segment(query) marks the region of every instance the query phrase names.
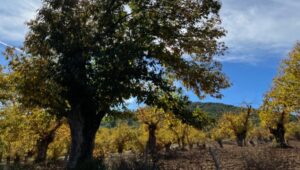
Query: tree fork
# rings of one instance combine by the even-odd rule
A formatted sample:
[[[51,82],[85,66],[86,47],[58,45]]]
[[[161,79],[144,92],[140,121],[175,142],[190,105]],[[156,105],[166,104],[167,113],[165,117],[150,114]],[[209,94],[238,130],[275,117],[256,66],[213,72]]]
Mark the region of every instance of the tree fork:
[[[279,122],[277,124],[276,128],[269,128],[271,134],[275,135],[274,136],[278,147],[283,148],[287,148],[291,147],[286,143],[285,136],[283,135],[285,135],[284,118],[286,113],[284,112],[286,111],[282,111],[281,114],[281,116]]]

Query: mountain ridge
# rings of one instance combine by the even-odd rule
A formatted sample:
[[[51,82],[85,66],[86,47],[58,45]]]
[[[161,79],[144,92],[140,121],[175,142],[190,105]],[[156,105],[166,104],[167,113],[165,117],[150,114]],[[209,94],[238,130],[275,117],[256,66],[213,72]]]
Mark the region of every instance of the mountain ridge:
[[[225,113],[232,112],[236,113],[242,110],[242,107],[240,107],[228,104],[221,103],[209,102],[192,102],[189,107],[189,109],[193,110],[197,108],[197,107],[201,109],[204,113],[205,112],[214,118],[218,119],[219,118]]]

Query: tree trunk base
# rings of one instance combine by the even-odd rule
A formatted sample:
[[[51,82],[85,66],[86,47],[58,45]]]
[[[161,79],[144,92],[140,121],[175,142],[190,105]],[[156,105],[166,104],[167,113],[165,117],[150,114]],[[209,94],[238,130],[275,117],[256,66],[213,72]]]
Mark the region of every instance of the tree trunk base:
[[[105,114],[105,113],[97,115],[96,113],[92,112],[84,112],[79,109],[75,110],[71,113],[70,113],[68,117],[68,121],[70,126],[72,140],[71,141],[71,146],[70,153],[67,166],[67,169],[71,170],[76,169],[92,169],[95,165],[97,168],[97,160],[93,160],[93,152],[95,140],[96,133],[99,127],[101,120]]]

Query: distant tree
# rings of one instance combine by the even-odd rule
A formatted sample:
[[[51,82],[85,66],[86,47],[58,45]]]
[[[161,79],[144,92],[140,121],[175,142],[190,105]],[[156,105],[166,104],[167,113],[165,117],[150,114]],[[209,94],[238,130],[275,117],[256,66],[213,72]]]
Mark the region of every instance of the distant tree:
[[[189,123],[189,119],[185,121],[181,119],[180,119],[174,114],[170,112],[165,115],[165,119],[164,124],[166,124],[162,126],[166,126],[168,127],[170,131],[174,136],[177,143],[181,149],[185,149],[186,144],[192,145],[196,143],[200,142],[200,140],[203,140],[203,135],[204,133],[199,129],[204,129],[208,127],[214,121],[207,114],[203,112],[198,108],[197,108],[190,114],[193,119],[195,122],[190,122]],[[200,123],[200,125],[195,124],[196,122]]]
[[[48,113],[41,109],[36,109],[31,111],[30,111],[26,118],[25,122],[24,122],[27,127],[25,128],[29,131],[36,134],[37,135],[36,148],[33,150],[36,150],[36,154],[35,162],[39,163],[45,161],[47,157],[47,153],[49,146],[54,140],[57,129],[62,125],[63,121],[64,120],[57,120],[56,117]]]
[[[42,63],[34,62],[38,68],[42,67],[47,73],[41,76],[50,80],[41,82],[55,82],[62,90],[57,97],[68,104],[66,116],[70,125],[72,139],[71,152],[68,166],[71,170],[81,163],[92,158],[95,135],[102,118],[116,106],[122,105],[129,97],[137,97],[139,102],[144,102],[149,105],[153,105],[155,98],[151,95],[155,89],[162,89],[166,94],[174,90],[173,83],[167,83],[166,79],[173,78],[182,81],[183,85],[193,90],[200,97],[209,94],[216,97],[220,97],[220,89],[226,88],[229,84],[221,71],[221,65],[213,60],[213,55],[222,54],[225,48],[223,43],[217,40],[224,36],[225,32],[220,26],[219,10],[221,6],[218,0],[183,1],[175,0],[171,2],[163,0],[156,1],[150,0],[126,0],[118,1],[112,0],[96,1],[66,0],[44,0],[43,5],[39,10],[36,18],[29,23],[29,32],[26,38],[24,51],[34,60],[46,62],[46,66]],[[28,87],[27,95],[34,89]],[[188,54],[190,58],[185,58],[182,54]],[[37,98],[38,102],[42,98]]]
[[[140,130],[136,127],[129,126],[125,121],[119,123],[113,128],[109,128],[101,127],[98,132],[96,136],[96,140],[94,154],[97,157],[102,157],[107,155],[110,153],[117,153],[122,154],[124,151],[129,150],[134,152],[138,151],[139,152],[143,151],[146,148],[140,148],[145,146],[146,145],[139,143],[139,138],[141,134]]]
[[[281,147],[287,147],[287,144],[285,140],[286,125],[289,121],[291,114],[299,114],[300,106],[299,104],[300,102],[300,45],[298,42],[295,47],[287,59],[284,59],[279,69],[278,75],[274,78],[272,87],[270,91],[265,95],[264,103],[261,107],[260,118],[264,126],[269,129],[274,136],[278,146]]]
[[[290,52],[288,58],[284,59],[281,64],[280,66],[278,75],[274,78],[273,82],[273,86],[269,93],[267,94],[267,98],[281,107],[285,107],[290,113],[299,114],[300,114],[300,59],[300,43],[297,43],[293,50]]]
[[[67,107],[66,103],[59,98],[58,94],[60,91],[60,87],[52,81],[51,81],[45,77],[49,77],[48,72],[44,70],[45,63],[42,59],[38,60],[34,60],[30,58],[23,58],[15,54],[14,53],[13,49],[7,48],[5,54],[9,59],[9,68],[12,69],[5,73],[3,71],[0,80],[1,102],[7,107],[16,107],[20,117],[24,117],[24,120],[19,125],[24,125],[27,130],[38,135],[36,146],[34,150],[37,154],[35,161],[40,162],[45,161],[47,156],[47,150],[49,145],[53,140],[55,135],[55,131],[59,128],[62,123],[62,115],[59,113],[64,113]]]
[[[27,110],[20,107],[16,105],[11,105],[5,107],[1,112],[3,117],[1,121],[3,126],[1,127],[2,129],[3,140],[6,144],[6,151],[7,155],[12,156],[22,156],[27,157],[29,153],[30,156],[36,155],[35,162],[41,162],[46,160],[48,148],[49,144],[54,140],[56,130],[60,127],[62,122],[58,122],[55,118],[56,117],[45,112],[45,110],[39,109]]]
[[[230,138],[230,132],[225,131],[230,129],[226,129],[221,127],[218,127],[218,126],[210,130],[210,138],[217,142],[222,149],[223,147],[223,140],[229,138]]]
[[[147,126],[140,124],[140,125],[137,129],[137,140],[136,140],[132,143],[130,144],[134,144],[134,147],[132,147],[133,151],[139,153],[144,153],[147,151],[144,149],[148,148],[146,147],[148,142],[149,136],[149,134]],[[160,129],[161,128],[157,129],[160,130]],[[160,137],[156,137],[158,138]],[[158,140],[160,139],[156,139]]]
[[[242,110],[239,114],[235,113],[227,113],[223,114],[223,115],[219,121],[219,127],[221,127],[223,129],[229,129],[234,136],[235,136],[237,143],[238,146],[245,146],[246,144],[246,138],[250,128],[252,125],[251,116],[250,118],[252,111],[252,107],[250,106],[247,107],[249,108]]]
[[[29,131],[26,125],[26,115],[24,114],[20,114],[21,110],[17,107],[15,105],[11,105],[4,108],[2,108],[0,114],[1,114],[1,118],[0,122],[1,124],[0,131],[2,142],[2,151],[3,155],[8,159],[6,160],[12,160],[12,158],[15,158],[20,159],[20,157],[24,156],[29,151],[34,149],[37,136],[31,131]]]
[[[294,122],[290,122],[287,124],[286,125],[286,132],[285,136],[287,140],[293,139],[296,140],[300,140],[300,122],[298,121]]]
[[[146,147],[146,153],[153,154],[157,153],[156,152],[156,142],[157,144],[156,137],[156,133],[159,126],[159,123],[161,123],[165,117],[165,112],[161,109],[153,107],[147,107],[143,108],[140,108],[137,112],[137,116],[139,121],[147,127],[148,133],[148,139]]]
[[[166,152],[170,152],[171,150],[171,145],[175,143],[176,143],[176,137],[173,132],[169,129],[168,122],[168,120],[164,119],[160,127],[157,132],[157,140],[159,144],[160,145],[164,148]]]
[[[60,127],[55,131],[55,135],[53,140],[54,141],[50,143],[47,152],[47,158],[48,156],[50,160],[57,160],[61,157],[64,156],[64,160],[67,160],[69,155],[70,149],[70,145],[71,139],[70,130],[66,121],[62,121],[62,123]]]
[[[280,110],[282,109],[278,106],[275,106],[272,104],[268,102],[265,102],[261,109],[259,113],[260,115],[261,125],[269,130],[271,134],[275,137],[276,145],[283,148],[288,147],[288,144],[287,144],[285,139],[286,127],[285,127],[288,122],[289,122],[290,116],[288,112],[284,110]]]
[[[203,147],[204,146],[205,148],[206,137],[207,137],[205,132],[195,128],[191,126],[189,126],[188,129],[188,133],[186,138],[187,142],[188,145],[191,150],[195,144],[199,147]]]
[[[134,128],[127,125],[129,124],[125,123],[119,123],[115,128],[111,129],[111,144],[113,145],[113,149],[117,151],[120,154],[122,154],[125,149],[126,149],[130,149],[127,147],[127,148],[125,147],[129,145],[130,142],[134,142],[136,140],[136,136],[137,138],[135,131],[137,130]]]
[[[185,147],[187,143],[186,139],[189,132],[189,125],[183,123],[183,122],[172,115],[169,115],[168,120],[168,126],[170,130],[176,138],[176,141],[179,146],[181,149],[185,149]]]
[[[270,142],[272,141],[272,135],[269,131],[269,130],[263,127],[259,126],[252,128],[249,133],[247,139],[248,137],[249,141],[253,141],[254,142],[255,140],[257,144],[260,144]]]
[[[112,144],[111,137],[111,128],[101,127],[98,131],[96,135],[95,145],[95,149],[93,153],[95,157],[102,157],[107,155],[107,154],[111,152],[111,142]]]

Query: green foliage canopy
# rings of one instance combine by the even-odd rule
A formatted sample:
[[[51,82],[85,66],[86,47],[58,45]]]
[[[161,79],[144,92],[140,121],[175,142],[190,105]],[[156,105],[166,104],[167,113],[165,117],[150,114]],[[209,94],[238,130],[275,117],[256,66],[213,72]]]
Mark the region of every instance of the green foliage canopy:
[[[44,58],[47,62],[53,79],[65,88],[62,96],[73,106],[88,100],[90,107],[105,108],[122,103],[132,96],[137,96],[139,101],[152,102],[147,100],[148,94],[158,87],[168,92],[173,89],[165,79],[170,76],[182,81],[184,85],[194,90],[198,96],[209,94],[220,98],[219,90],[228,86],[228,82],[220,70],[221,68],[218,62],[213,61],[213,56],[222,53],[225,49],[224,44],[217,40],[224,36],[225,31],[219,26],[220,22],[218,13],[220,6],[218,1],[205,0],[199,1],[148,1],[134,0],[110,1],[46,0],[39,11],[37,17],[29,23],[30,31],[26,37],[25,48],[26,52],[35,58]],[[184,58],[183,54],[189,54],[189,59]]]

